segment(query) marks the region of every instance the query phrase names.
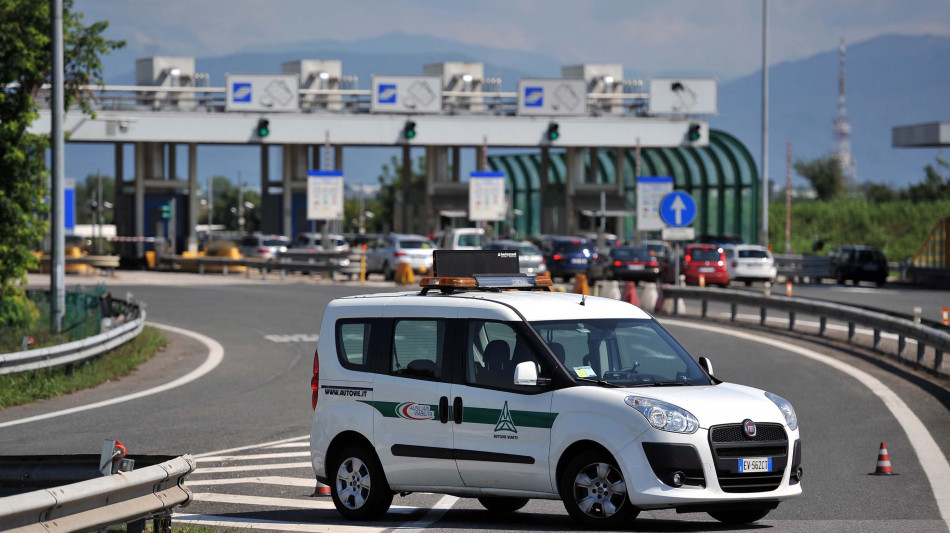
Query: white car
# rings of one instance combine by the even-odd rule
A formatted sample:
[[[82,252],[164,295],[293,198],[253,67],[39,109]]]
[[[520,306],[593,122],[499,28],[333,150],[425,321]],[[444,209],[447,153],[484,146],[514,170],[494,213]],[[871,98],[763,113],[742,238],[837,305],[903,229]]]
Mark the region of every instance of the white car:
[[[591,527],[628,527],[641,510],[674,508],[682,512],[705,512],[726,523],[750,523],[762,518],[782,501],[801,495],[801,448],[797,417],[791,404],[779,396],[751,387],[721,382],[712,375],[712,365],[702,357],[699,365],[656,320],[639,308],[618,300],[547,291],[551,280],[521,275],[462,277],[424,278],[421,291],[353,296],[332,301],[324,311],[311,385],[314,411],[310,447],[316,480],[330,486],[334,506],[347,519],[372,520],[386,513],[395,494],[421,491],[476,498],[491,512],[514,512],[533,498],[561,500],[571,517]]]
[[[775,261],[770,251],[765,246],[740,244],[723,245],[729,277],[729,281],[738,281],[743,282],[748,286],[755,281],[766,281],[774,284],[777,273]]]
[[[396,269],[399,263],[407,263],[414,272],[424,274],[432,267],[433,255],[436,245],[423,235],[390,233],[380,236],[377,241],[369,246],[366,253],[366,273],[383,273],[385,280],[393,280]]]

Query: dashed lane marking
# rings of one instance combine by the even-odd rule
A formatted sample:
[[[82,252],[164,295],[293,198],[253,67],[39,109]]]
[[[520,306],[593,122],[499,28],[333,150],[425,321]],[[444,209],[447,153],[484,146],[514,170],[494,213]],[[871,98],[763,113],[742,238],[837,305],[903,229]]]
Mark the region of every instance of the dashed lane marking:
[[[248,465],[228,467],[198,467],[191,475],[197,475],[221,473],[266,470],[286,469],[299,468],[308,468],[313,466],[310,462],[297,462],[295,463],[284,463],[253,465]]]
[[[335,510],[335,506],[329,498],[317,499],[300,499],[253,496],[213,493],[193,493],[193,501],[246,505],[306,509],[329,510]],[[416,511],[420,508],[409,506],[400,506],[392,505],[388,512],[399,514],[408,514]]]
[[[269,530],[289,532],[314,533],[379,533],[389,528],[325,524],[301,523],[254,519],[245,519],[237,517],[224,517],[211,515],[189,514],[172,514],[172,520],[177,523],[216,527],[243,529]]]
[[[218,479],[196,480],[188,479],[185,483],[187,487],[204,486],[214,486],[240,484],[258,484],[303,487],[315,487],[315,480],[312,478],[303,478],[279,476],[262,476],[258,477],[253,477],[231,478]]]
[[[203,462],[220,461],[235,461],[256,460],[303,457],[310,457],[310,451],[305,451],[303,452],[291,452],[264,454],[248,455],[231,455],[209,456],[198,459],[199,463]]]

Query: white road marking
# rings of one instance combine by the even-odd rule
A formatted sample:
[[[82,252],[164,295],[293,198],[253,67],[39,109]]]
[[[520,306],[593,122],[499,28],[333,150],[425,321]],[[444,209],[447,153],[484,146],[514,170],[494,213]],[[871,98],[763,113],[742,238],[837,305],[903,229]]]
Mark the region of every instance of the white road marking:
[[[292,443],[287,443],[270,446],[267,448],[293,448],[304,447],[309,448],[309,442],[290,442]]]
[[[268,530],[290,532],[315,533],[377,533],[389,528],[344,525],[336,524],[321,524],[288,522],[254,519],[246,519],[235,517],[224,517],[212,515],[190,514],[172,514],[172,521],[179,524],[189,524],[216,527],[247,529]]]
[[[265,335],[264,338],[269,341],[276,343],[302,343],[317,342],[319,338],[319,334],[274,334],[272,335]]]
[[[394,527],[403,533],[417,533],[427,528],[440,519],[448,510],[452,508],[459,498],[454,496],[444,495],[420,520]]]
[[[0,423],[0,428],[8,427],[72,414],[126,402],[167,391],[187,384],[207,374],[219,365],[223,359],[224,349],[216,340],[196,332],[176,327],[151,322],[147,322],[148,325],[190,337],[204,344],[208,349],[208,357],[200,366],[184,376],[163,385],[135,393],[94,403],[21,419]]]
[[[304,435],[270,442],[244,446],[221,450],[214,451],[201,454],[194,455],[194,459],[198,459],[209,456],[227,454],[240,451],[270,447],[284,444],[295,443],[305,439],[309,439],[309,435]],[[306,445],[309,446],[309,440],[307,440]]]
[[[212,493],[193,493],[194,501],[247,505],[306,509],[335,510],[335,506],[329,497],[309,499],[302,499],[267,497]],[[397,514],[408,514],[416,511],[420,508],[409,506],[394,506],[387,511]]]
[[[306,457],[310,457],[310,451],[302,452],[289,452],[265,454],[239,455],[230,455],[208,456],[198,459],[199,463],[203,462],[220,461],[242,461],[285,458]]]
[[[269,470],[299,468],[308,468],[312,467],[312,462],[297,462],[295,463],[285,463],[254,465],[248,465],[228,467],[213,467],[207,468],[203,467],[199,467],[189,475],[198,475],[216,473]]]
[[[260,476],[258,477],[226,478],[219,479],[197,480],[187,479],[185,485],[189,487],[202,486],[212,486],[238,484],[258,484],[303,487],[315,487],[315,479],[311,478],[305,478],[278,476]]]
[[[922,422],[900,397],[878,379],[864,371],[831,357],[803,347],[753,334],[727,329],[720,326],[709,326],[671,319],[661,321],[665,325],[671,325],[702,330],[731,336],[765,344],[826,364],[856,379],[874,393],[886,406],[907,435],[928,480],[941,515],[946,524],[950,529],[950,464],[930,433]]]

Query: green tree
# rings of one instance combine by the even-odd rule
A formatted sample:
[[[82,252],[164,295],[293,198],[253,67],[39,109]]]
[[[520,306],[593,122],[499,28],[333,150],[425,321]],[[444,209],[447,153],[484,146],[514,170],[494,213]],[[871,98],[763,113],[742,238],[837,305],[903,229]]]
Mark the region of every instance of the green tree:
[[[798,160],[794,164],[794,168],[797,174],[808,180],[815,191],[819,200],[829,200],[841,196],[845,188],[844,174],[839,161],[834,157],[830,155],[809,161]]]
[[[933,165],[929,164],[924,168],[925,174],[925,179],[921,182],[917,184],[909,186],[906,191],[901,191],[901,197],[909,200],[915,203],[924,202],[929,202],[946,199],[950,199],[950,175],[945,179]],[[950,163],[938,156],[936,159],[937,166],[946,171],[950,168]]]
[[[48,138],[30,134],[27,130],[38,116],[36,99],[44,84],[50,83],[52,67],[50,2],[34,0],[0,0],[0,88],[0,174],[0,300],[0,326],[29,327],[37,315],[35,308],[26,298],[20,284],[29,268],[36,265],[36,257],[32,252],[47,231],[47,223],[45,151],[48,145]],[[102,34],[108,26],[108,22],[97,22],[87,26],[82,23],[82,14],[72,11],[73,0],[64,0],[63,27],[65,43],[64,61],[66,108],[77,102],[85,112],[91,112],[86,87],[100,82],[102,75],[101,55],[123,46],[124,42],[108,40]]]
[[[384,231],[390,229],[393,225],[395,213],[395,206],[397,199],[401,197],[402,185],[402,165],[400,160],[393,156],[390,163],[383,165],[382,172],[378,178],[381,187],[376,197],[379,207],[376,217],[380,226]],[[416,169],[411,172],[410,183],[410,199],[401,201],[413,201],[413,191],[420,191],[425,182],[426,170],[426,164],[425,157],[416,158]]]
[[[898,192],[894,190],[891,186],[881,183],[869,183],[863,186],[865,198],[870,202],[875,203],[880,203],[892,201],[898,199]]]

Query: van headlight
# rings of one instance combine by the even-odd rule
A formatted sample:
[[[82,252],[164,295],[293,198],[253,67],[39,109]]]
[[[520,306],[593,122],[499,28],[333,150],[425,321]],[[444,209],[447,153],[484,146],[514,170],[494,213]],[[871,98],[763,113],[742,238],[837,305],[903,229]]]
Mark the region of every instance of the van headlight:
[[[773,402],[779,408],[783,415],[788,426],[792,430],[796,430],[798,427],[797,415],[791,403],[779,396],[769,392],[765,392],[765,396]]]
[[[654,399],[636,396],[627,396],[624,400],[626,404],[640,412],[654,428],[671,432],[690,434],[695,433],[699,426],[698,420],[689,412],[677,406]]]

